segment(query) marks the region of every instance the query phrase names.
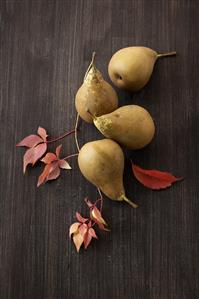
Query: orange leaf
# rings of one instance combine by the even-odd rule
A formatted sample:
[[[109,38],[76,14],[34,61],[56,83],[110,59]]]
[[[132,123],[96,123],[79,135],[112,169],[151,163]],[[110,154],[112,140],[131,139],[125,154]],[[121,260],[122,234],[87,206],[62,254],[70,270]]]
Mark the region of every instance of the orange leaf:
[[[73,233],[77,233],[78,229],[78,228],[80,224],[79,222],[76,222],[74,223],[70,226],[69,233],[70,238]]]
[[[79,252],[81,246],[84,240],[83,239],[82,235],[78,232],[74,233],[73,234],[73,241],[75,245],[77,252]]]
[[[100,223],[104,225],[108,225],[107,224],[103,218],[102,217],[101,213],[96,206],[94,206],[91,211],[91,216],[94,221],[97,221],[97,223]]]

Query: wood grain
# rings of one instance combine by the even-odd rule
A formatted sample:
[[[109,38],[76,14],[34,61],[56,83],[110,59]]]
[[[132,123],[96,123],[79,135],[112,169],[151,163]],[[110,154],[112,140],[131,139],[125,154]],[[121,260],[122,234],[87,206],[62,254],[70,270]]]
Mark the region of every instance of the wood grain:
[[[1,118],[0,141],[0,184],[0,299],[75,299],[79,298],[98,299],[192,299],[199,298],[199,266],[198,249],[199,241],[198,193],[199,131],[198,126],[199,104],[199,61],[198,57],[199,49],[199,2],[195,0],[131,0],[127,1],[111,0],[34,0],[2,1],[0,3],[0,82],[1,86],[0,107]],[[129,45],[141,45],[148,46],[160,52],[174,50],[178,52],[177,57],[161,59],[156,66],[150,83],[141,91],[134,95],[118,90],[120,105],[136,103],[148,108],[156,122],[157,130],[155,140],[145,149],[134,152],[126,152],[126,156],[144,167],[170,171],[177,175],[186,176],[185,180],[169,189],[159,192],[153,192],[144,188],[132,178],[129,160],[126,160],[125,177],[125,184],[128,196],[141,206],[136,211],[123,204],[115,203],[107,199],[104,204],[104,216],[111,228],[111,233],[100,233],[100,241],[95,241],[86,252],[82,250],[78,256],[68,237],[68,228],[73,221],[77,209],[85,215],[87,211],[83,200],[86,195],[95,200],[98,192],[80,175],[75,158],[71,163],[73,170],[69,173],[62,173],[61,178],[38,189],[36,187],[37,178],[42,169],[41,165],[29,170],[24,177],[22,173],[22,162],[23,150],[15,149],[15,144],[25,136],[36,131],[38,125],[45,127],[51,136],[57,136],[74,127],[75,118],[74,95],[81,84],[93,50],[97,51],[97,64],[108,81],[107,64],[112,54],[118,49]],[[83,144],[87,141],[102,138],[93,126],[82,123],[78,141]],[[76,152],[74,140],[72,135],[62,142],[64,155]]]

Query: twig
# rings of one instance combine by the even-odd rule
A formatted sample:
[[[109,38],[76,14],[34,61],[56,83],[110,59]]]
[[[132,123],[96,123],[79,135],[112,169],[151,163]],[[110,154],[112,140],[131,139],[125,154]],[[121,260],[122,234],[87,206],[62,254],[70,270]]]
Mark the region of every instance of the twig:
[[[76,122],[75,127],[75,141],[78,152],[80,151],[79,142],[78,143],[77,133],[79,121],[79,114],[77,114]]]
[[[70,131],[66,133],[65,133],[62,135],[54,139],[48,140],[46,142],[47,144],[63,139],[65,137],[70,135],[71,134],[75,133],[75,129]]]
[[[61,159],[63,160],[67,160],[68,159],[79,155],[79,153],[75,153],[77,154],[72,154]]]

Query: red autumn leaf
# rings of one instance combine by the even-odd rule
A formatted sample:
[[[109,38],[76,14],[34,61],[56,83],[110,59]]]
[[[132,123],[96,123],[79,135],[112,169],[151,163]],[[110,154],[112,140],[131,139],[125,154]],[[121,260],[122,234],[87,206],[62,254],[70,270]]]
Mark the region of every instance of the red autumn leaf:
[[[98,239],[98,238],[93,228],[89,228],[85,234],[84,237],[84,247],[86,250],[89,245],[93,237],[94,238]]]
[[[47,136],[48,136],[45,129],[41,127],[39,127],[37,132],[40,137],[41,135],[41,139],[42,138],[44,142],[46,142]]]
[[[79,226],[78,230],[79,232],[82,236],[84,239],[84,235],[87,233],[88,229],[88,225],[86,223],[83,223]]]
[[[37,135],[30,135],[26,137],[17,144],[16,146],[23,146],[31,148],[36,146],[38,144],[43,142],[42,138]]]
[[[50,180],[54,180],[58,178],[60,175],[60,170],[59,166],[57,162],[54,162],[50,164],[55,164],[54,168],[49,174],[46,180],[46,181]]]
[[[32,164],[32,166],[43,156],[46,151],[47,147],[46,143],[40,143],[42,144],[38,144],[38,145],[27,150],[24,155],[23,160],[24,167],[23,168],[24,173],[25,173],[27,165],[30,164]]]
[[[89,234],[94,238],[98,239],[97,235],[96,235],[95,231],[92,227],[90,228],[89,229]]]
[[[80,227],[80,223],[78,222],[73,223],[70,227],[69,232],[69,234],[70,238],[72,234],[77,232],[78,230],[79,225]]]
[[[51,163],[46,165],[43,171],[39,177],[38,181],[37,186],[38,187],[46,182],[46,181],[55,179],[60,175],[60,171],[57,161]]]
[[[88,231],[87,231],[84,237],[84,247],[86,250],[89,245],[92,239],[92,236],[90,235]]]
[[[52,162],[57,160],[57,156],[53,153],[49,153],[51,152],[47,153],[41,161],[45,163],[46,164],[50,164]]]
[[[69,170],[70,168],[71,170],[71,167],[68,162],[63,159],[62,159],[58,161],[59,165],[60,168]]]
[[[82,217],[80,213],[78,212],[76,212],[76,217],[79,222],[84,223],[89,219],[87,218]]]
[[[56,155],[59,160],[59,156],[61,151],[62,145],[59,145],[56,149]]]
[[[34,135],[32,134],[26,137],[17,144],[16,146],[23,146],[31,148],[34,147],[40,143],[46,142],[46,138],[48,135],[46,134],[46,130],[44,128],[40,127],[39,127],[37,132],[38,134],[39,135]]]
[[[137,180],[146,187],[151,189],[156,190],[164,189],[170,186],[174,183],[178,181],[182,180],[182,178],[178,178],[172,175],[171,173],[159,171],[157,170],[148,170],[140,168],[140,167],[133,164],[132,165],[133,172]]]

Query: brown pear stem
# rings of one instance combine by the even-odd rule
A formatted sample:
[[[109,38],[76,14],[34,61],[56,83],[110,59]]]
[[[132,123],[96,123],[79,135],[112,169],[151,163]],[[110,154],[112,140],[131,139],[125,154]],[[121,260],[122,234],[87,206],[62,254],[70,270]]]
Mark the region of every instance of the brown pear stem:
[[[137,208],[138,206],[138,205],[134,203],[130,200],[127,198],[125,194],[122,194],[120,198],[120,199],[125,201],[134,208]]]
[[[96,54],[96,52],[93,52],[92,55],[92,59],[85,74],[84,79],[85,80],[90,70],[94,65]]]
[[[77,114],[77,116],[75,126],[75,141],[78,152],[80,151],[79,142],[78,143],[77,133],[79,121],[79,114]]]
[[[157,55],[158,58],[171,56],[175,56],[177,54],[176,51],[172,51],[172,52],[165,53],[161,53]]]
[[[87,109],[86,112],[90,114],[90,116],[94,119],[92,120],[97,120],[97,117],[91,113],[89,109]]]

